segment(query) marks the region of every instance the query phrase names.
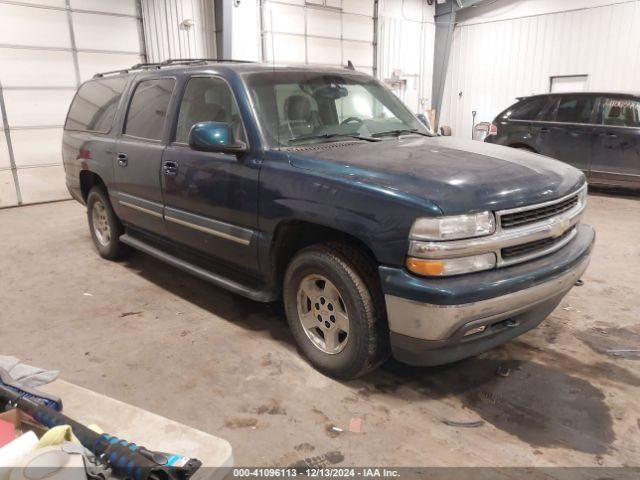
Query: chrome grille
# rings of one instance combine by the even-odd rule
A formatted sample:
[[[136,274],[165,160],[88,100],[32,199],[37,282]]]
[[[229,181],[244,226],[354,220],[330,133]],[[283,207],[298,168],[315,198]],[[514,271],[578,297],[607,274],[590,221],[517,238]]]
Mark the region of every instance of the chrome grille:
[[[504,260],[531,254],[543,250],[555,244],[560,242],[572,233],[574,229],[569,229],[561,235],[557,237],[550,237],[535,241],[509,247],[501,249],[501,255]]]
[[[576,194],[557,203],[527,210],[504,214],[500,218],[501,226],[503,230],[533,223],[558,215],[575,207],[579,201],[579,195]]]

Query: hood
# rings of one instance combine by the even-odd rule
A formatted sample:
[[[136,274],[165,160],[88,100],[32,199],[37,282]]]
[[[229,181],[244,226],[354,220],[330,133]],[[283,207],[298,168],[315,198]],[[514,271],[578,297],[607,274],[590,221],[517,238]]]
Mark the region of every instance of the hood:
[[[352,142],[330,143],[293,148],[288,150],[291,165],[331,176],[339,176],[357,183],[364,183],[387,191],[394,196],[399,193],[436,203],[445,215],[459,214],[487,210],[501,210],[539,203],[559,198],[576,190],[584,183],[584,175],[577,169],[559,161],[523,150],[450,137],[426,137],[412,135],[394,139],[386,139],[376,143]]]

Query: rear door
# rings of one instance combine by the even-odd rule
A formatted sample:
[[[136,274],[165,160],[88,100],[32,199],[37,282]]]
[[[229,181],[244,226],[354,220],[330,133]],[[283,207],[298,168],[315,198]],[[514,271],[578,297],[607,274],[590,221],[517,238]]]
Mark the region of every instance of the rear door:
[[[598,140],[594,150],[589,179],[595,183],[599,183],[626,186],[640,186],[640,101],[630,97],[612,97],[600,98],[600,114],[598,120]]]
[[[594,118],[596,96],[586,95],[566,94],[558,97],[546,112],[535,122],[534,147],[541,154],[560,160],[584,171],[588,171],[592,153],[597,137]]]
[[[171,142],[164,153],[162,176],[165,206],[165,219],[168,236],[174,241],[192,248],[212,259],[249,274],[257,273],[258,268],[255,232],[257,228],[258,177],[261,160],[259,152],[250,145],[247,153],[239,155],[225,153],[196,151],[188,146],[189,131],[195,123],[209,121],[224,122],[232,125],[234,138],[247,143],[243,121],[231,86],[223,77],[206,74],[186,78],[177,112],[175,131]]]
[[[116,145],[114,156],[114,163],[117,204],[117,213],[122,220],[134,226],[153,233],[164,235],[163,204],[160,176],[162,157],[165,146],[164,140],[167,134],[167,113],[176,81],[172,76],[140,80],[135,86],[126,113],[122,135]]]

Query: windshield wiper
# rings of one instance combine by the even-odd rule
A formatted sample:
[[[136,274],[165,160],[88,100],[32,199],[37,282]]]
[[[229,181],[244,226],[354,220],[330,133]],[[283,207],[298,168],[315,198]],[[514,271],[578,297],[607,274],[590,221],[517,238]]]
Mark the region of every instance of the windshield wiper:
[[[431,134],[421,132],[417,129],[397,129],[393,130],[384,132],[376,133],[371,136],[378,137],[390,135],[393,135],[397,137],[403,134],[411,133],[429,137],[433,136]]]
[[[328,139],[338,137],[346,137],[365,141],[372,142],[377,142],[381,140],[372,136],[364,136],[357,134],[330,133],[323,134],[313,135],[297,137],[289,139],[288,142],[290,144],[301,141],[317,139]]]

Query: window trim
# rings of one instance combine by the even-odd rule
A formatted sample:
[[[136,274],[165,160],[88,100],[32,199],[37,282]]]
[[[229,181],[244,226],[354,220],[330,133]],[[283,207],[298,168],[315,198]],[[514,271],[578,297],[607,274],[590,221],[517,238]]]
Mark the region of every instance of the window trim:
[[[166,128],[166,122],[170,113],[171,102],[175,94],[176,86],[178,82],[176,76],[159,76],[157,77],[150,77],[142,78],[135,82],[131,89],[128,99],[127,107],[124,113],[124,117],[122,121],[121,132],[121,136],[124,137],[135,140],[143,141],[155,144],[163,144]],[[147,81],[162,80],[164,79],[169,79],[173,80],[173,87],[170,94],[167,110],[165,117],[165,124],[160,139],[154,139],[145,137],[141,137],[127,133],[126,131],[128,116],[132,102],[138,87],[142,83]]]
[[[231,94],[238,112],[245,140],[243,141],[247,146],[247,150],[251,150],[251,144],[247,132],[245,124],[236,94],[228,80],[219,74],[208,74],[198,73],[186,77],[182,89],[173,120],[170,132],[168,146],[178,146],[190,148],[188,143],[180,142],[176,141],[177,127],[178,122],[183,100],[190,81],[195,78],[219,79],[225,83]],[[213,154],[222,152],[208,152]]]
[[[116,124],[116,119],[121,108],[121,105],[127,93],[129,84],[129,78],[123,77],[125,81],[123,89],[119,96],[118,102],[109,126],[108,130],[104,131],[92,130],[86,129],[82,130],[65,127],[69,119],[69,115],[74,104],[82,87],[90,83],[97,83],[102,81],[120,78],[121,77],[115,77],[113,78],[91,79],[84,82],[78,87],[68,108],[63,127],[62,126],[63,132],[67,131],[72,132],[87,133],[103,135],[110,135]]]

